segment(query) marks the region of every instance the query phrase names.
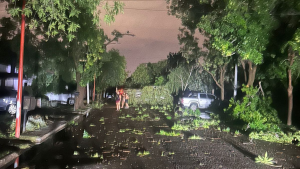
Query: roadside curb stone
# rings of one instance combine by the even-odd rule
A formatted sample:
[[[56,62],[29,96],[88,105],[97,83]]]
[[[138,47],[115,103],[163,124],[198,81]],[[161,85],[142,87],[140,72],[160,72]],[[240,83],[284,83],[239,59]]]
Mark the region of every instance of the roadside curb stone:
[[[50,129],[48,132],[40,134],[41,135],[35,135],[36,133],[34,132],[39,132],[41,131],[30,132],[32,133],[28,134],[21,135],[19,139],[22,140],[28,140],[32,142],[33,144],[28,148],[19,152],[13,152],[7,155],[2,158],[0,156],[0,168],[4,168],[9,166],[9,165],[13,163],[13,162],[16,158],[24,153],[30,149],[34,146],[38,144],[40,144],[47,140],[48,138],[62,130],[68,125],[68,122],[73,121],[79,122],[80,117],[89,113],[92,109],[93,108],[88,108],[84,111],[75,112],[73,111],[69,114],[72,114],[76,116],[67,121],[61,120],[63,121],[57,121],[56,123],[50,124],[53,125],[55,124],[57,127],[53,129]],[[47,128],[51,128],[51,126],[49,126],[44,129],[45,130],[47,130]],[[13,140],[17,140],[18,139],[12,138],[9,139]]]

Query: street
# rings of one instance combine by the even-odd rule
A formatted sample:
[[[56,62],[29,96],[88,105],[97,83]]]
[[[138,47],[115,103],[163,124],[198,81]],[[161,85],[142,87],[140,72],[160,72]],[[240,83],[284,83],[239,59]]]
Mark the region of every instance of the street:
[[[102,110],[93,109],[81,124],[72,124],[64,130],[60,132],[43,144],[35,146],[29,151],[20,156],[20,168],[82,168],[114,168],[118,169],[122,168],[126,169],[130,168],[134,169],[143,168],[177,168],[179,169],[198,168],[273,168],[273,167],[254,163],[254,159],[257,155],[253,153],[262,154],[267,150],[272,155],[276,154],[275,159],[286,158],[288,154],[282,154],[274,153],[280,149],[289,149],[283,145],[258,142],[255,144],[242,144],[243,141],[247,141],[246,137],[235,138],[229,133],[220,132],[213,129],[203,129],[188,131],[183,131],[180,136],[162,136],[155,134],[161,130],[169,130],[173,124],[171,120],[166,119],[165,115],[155,110],[147,109],[142,114],[149,114],[142,120],[137,118],[140,113],[135,108],[123,109],[120,112],[116,111],[113,104],[108,104]],[[290,168],[300,165],[296,158],[291,161],[280,161],[278,163]],[[194,134],[202,138],[193,140],[187,138]],[[13,165],[9,167],[13,169]]]

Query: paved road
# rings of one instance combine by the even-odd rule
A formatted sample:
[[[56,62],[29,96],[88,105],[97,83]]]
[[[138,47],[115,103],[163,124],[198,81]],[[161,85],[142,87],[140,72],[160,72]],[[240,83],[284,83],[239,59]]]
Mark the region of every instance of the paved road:
[[[183,132],[182,136],[174,137],[161,136],[154,134],[161,129],[169,130],[173,122],[166,119],[164,113],[148,109],[141,114],[149,114],[149,117],[140,122],[131,117],[137,117],[140,110],[136,111],[132,108],[118,113],[113,105],[109,105],[101,110],[93,110],[83,122],[77,125],[77,124],[59,133],[50,140],[41,145],[37,146],[20,157],[20,167],[35,168],[114,168],[118,169],[167,168],[185,169],[192,168],[239,168],[272,168],[272,167],[256,164],[253,160],[257,153],[263,153],[265,149],[257,149],[255,145],[249,145],[254,151],[249,151],[235,140],[230,134],[222,133],[210,129],[206,130],[202,129],[195,131]],[[201,136],[203,140],[189,140],[187,137],[194,134]],[[82,138],[88,134],[91,138]],[[284,165],[291,167],[289,163]]]

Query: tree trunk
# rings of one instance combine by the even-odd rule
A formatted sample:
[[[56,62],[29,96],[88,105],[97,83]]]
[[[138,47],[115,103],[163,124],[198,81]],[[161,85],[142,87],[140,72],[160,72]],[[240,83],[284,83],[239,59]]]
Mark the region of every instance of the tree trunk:
[[[292,77],[292,73],[291,66],[293,65],[294,59],[294,52],[292,48],[290,46],[289,51],[288,57],[289,63],[289,67],[287,72],[288,74],[287,73],[288,79],[288,90],[287,88],[288,96],[288,112],[287,125],[292,125],[292,118],[293,102],[293,94]]]
[[[95,85],[96,75],[94,73],[94,80],[93,93],[93,98],[92,99],[94,103],[95,100]]]
[[[221,96],[221,100],[223,101],[225,97],[224,86],[224,80],[225,76],[226,68],[227,65],[225,65],[221,68],[220,73],[220,82]]]
[[[253,85],[255,78],[257,66],[255,65],[250,61],[248,61],[248,79],[247,86],[253,86]]]
[[[226,66],[228,65],[225,65],[221,68],[220,73],[220,84],[219,82],[220,86],[219,86],[221,90],[221,96],[220,96],[222,101],[223,101],[225,97],[224,86],[224,81],[226,70]]]
[[[101,101],[103,98],[103,90],[101,90],[100,95],[99,99],[100,98]]]
[[[216,77],[217,76],[215,76],[209,71],[205,69],[204,70],[210,74],[218,87],[220,88],[221,92],[221,96],[220,96],[222,101],[223,101],[225,97],[223,96],[225,95],[224,92],[225,94],[224,89],[224,81],[227,65],[226,63],[224,66],[219,69],[220,76],[219,77],[219,83],[218,81]]]
[[[81,77],[80,73],[78,72],[76,72],[76,76],[77,88],[78,93],[79,91],[79,96],[76,97],[75,104],[75,108],[76,110],[80,108],[84,108],[84,104],[83,100],[85,95],[85,87],[83,87],[80,85]]]
[[[223,102],[224,98],[224,94],[225,96],[224,91],[224,83],[223,86],[219,89],[221,89],[221,99]]]
[[[241,64],[243,68],[244,76],[244,83],[247,83],[247,76],[245,64],[245,61],[241,60]]]
[[[291,84],[291,69],[288,70],[289,82],[289,86],[287,90],[288,92],[288,112],[287,125],[292,125],[292,117],[293,101],[293,86]]]

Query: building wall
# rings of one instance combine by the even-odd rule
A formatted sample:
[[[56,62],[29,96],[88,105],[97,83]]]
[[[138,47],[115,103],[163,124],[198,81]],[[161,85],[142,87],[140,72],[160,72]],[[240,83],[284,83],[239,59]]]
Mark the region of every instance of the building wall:
[[[15,90],[17,90],[18,84],[18,78],[8,78],[7,80],[6,78],[4,85],[5,83],[5,87],[11,88]],[[0,64],[0,72],[11,73],[11,67],[10,65],[6,65]],[[31,86],[32,80],[32,78],[29,78],[29,80],[25,79],[23,79],[23,87],[25,83],[27,83],[29,84],[26,85]],[[0,86],[1,84],[2,78],[1,80],[0,78]],[[18,72],[16,68],[15,72]],[[29,83],[27,82],[31,82]]]

